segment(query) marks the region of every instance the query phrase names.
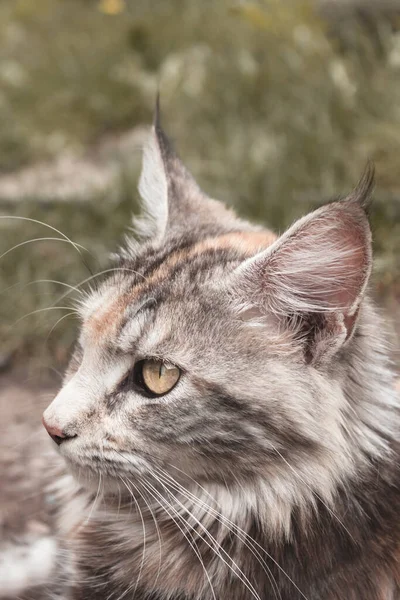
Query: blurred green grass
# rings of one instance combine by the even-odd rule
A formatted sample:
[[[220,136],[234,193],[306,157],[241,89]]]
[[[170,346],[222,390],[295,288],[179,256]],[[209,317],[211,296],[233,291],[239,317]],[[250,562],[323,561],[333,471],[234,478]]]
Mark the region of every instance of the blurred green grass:
[[[355,22],[352,45],[346,48],[328,34],[329,26],[316,13],[312,2],[297,0],[236,3],[225,0],[137,0],[131,3],[120,0],[5,0],[0,5],[0,173],[9,173],[23,166],[71,152],[84,155],[107,135],[150,122],[157,88],[161,90],[164,123],[181,154],[206,191],[236,206],[242,214],[281,230],[295,218],[330,197],[348,192],[358,179],[368,158],[374,160],[377,170],[377,194],[372,215],[376,255],[375,288],[381,298],[400,298],[400,174],[398,160],[400,149],[400,39],[385,22],[379,29],[379,47]],[[41,196],[0,204],[1,214],[30,217],[47,222],[90,250],[81,257],[64,242],[42,241],[16,249],[0,259],[0,335],[3,355],[13,352],[62,364],[75,333],[72,317],[61,320],[49,336],[52,326],[69,311],[42,311],[21,319],[24,315],[51,305],[67,290],[57,283],[29,283],[38,280],[56,280],[73,286],[108,265],[107,256],[117,245],[136,205],[135,184],[139,166],[139,155],[128,157],[131,167],[127,174],[125,162],[112,190],[86,202],[43,202]],[[53,233],[33,223],[4,219],[0,221],[0,255],[14,245],[36,237],[53,237]]]

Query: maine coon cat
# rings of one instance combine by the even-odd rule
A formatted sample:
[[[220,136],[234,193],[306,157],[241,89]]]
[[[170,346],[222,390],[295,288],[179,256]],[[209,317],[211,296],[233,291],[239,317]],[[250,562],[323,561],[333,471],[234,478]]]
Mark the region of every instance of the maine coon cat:
[[[372,261],[370,229],[366,212],[374,180],[370,169],[348,198],[325,205],[296,222],[281,236],[244,221],[220,203],[205,196],[171,148],[157,117],[144,153],[140,187],[144,215],[134,223],[140,243],[129,238],[110,277],[80,304],[82,324],[79,340],[61,391],[44,413],[43,422],[74,478],[67,474],[56,483],[63,496],[58,557],[51,584],[52,596],[66,600],[395,600],[400,598],[400,502],[399,406],[386,349],[384,327],[366,292]]]

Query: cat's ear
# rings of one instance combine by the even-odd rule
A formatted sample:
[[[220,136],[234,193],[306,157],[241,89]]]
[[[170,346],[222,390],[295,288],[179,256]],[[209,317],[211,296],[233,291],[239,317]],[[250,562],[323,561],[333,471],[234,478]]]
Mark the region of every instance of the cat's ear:
[[[191,228],[200,228],[206,226],[212,229],[218,223],[226,224],[235,219],[233,213],[217,201],[211,199],[202,192],[195,180],[186,168],[175,152],[160,123],[159,104],[157,100],[154,122],[143,152],[142,170],[139,183],[139,190],[142,200],[142,214],[139,218],[134,220],[134,228],[141,237],[162,239],[168,230],[185,231]]]
[[[269,311],[296,329],[299,335],[304,340],[308,360],[320,361],[336,352],[352,335],[363,295],[370,275],[372,260],[371,235],[366,209],[373,185],[373,170],[370,166],[354,191],[347,199],[331,203],[320,208],[298,221],[269,248],[244,262],[234,273],[233,284],[237,292],[251,304]]]

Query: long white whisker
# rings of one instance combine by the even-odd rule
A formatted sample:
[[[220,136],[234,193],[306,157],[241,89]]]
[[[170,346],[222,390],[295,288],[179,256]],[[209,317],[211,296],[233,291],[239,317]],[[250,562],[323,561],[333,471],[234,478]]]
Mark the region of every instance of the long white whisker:
[[[61,284],[66,286],[70,289],[55,300],[55,302],[50,306],[32,311],[24,315],[17,320],[12,324],[12,327],[16,325],[21,321],[26,318],[35,314],[49,310],[55,310],[60,309],[67,310],[71,310],[71,306],[66,307],[64,306],[54,306],[59,302],[64,299],[68,296],[74,291],[78,291],[79,293],[83,293],[79,288],[86,283],[104,274],[116,271],[126,271],[131,272],[142,277],[146,279],[144,276],[138,273],[134,270],[127,268],[111,268],[102,271],[98,273],[87,278],[79,283],[75,286],[71,286],[68,284]],[[79,314],[77,310],[74,311],[79,317]]]
[[[24,319],[32,315],[36,314],[50,310],[71,310],[71,306],[65,307],[67,306],[49,306],[51,307],[47,307],[40,309],[35,310],[28,313],[24,315],[17,320],[12,324],[12,327],[16,325]]]
[[[305,600],[309,600],[292,579],[273,557],[253,538],[251,538],[253,544],[257,546],[262,552],[266,554],[275,565],[282,573],[291,583]],[[171,467],[175,469],[191,480],[210,497],[215,504],[221,508],[220,504],[217,501],[206,489],[189,475],[174,465],[170,463],[168,463]],[[243,534],[245,536],[250,537],[245,531],[236,524],[226,517],[221,514],[221,518]]]
[[[121,477],[119,477],[123,484],[130,493],[132,498],[134,501],[140,517],[142,525],[143,535],[143,545],[142,556],[138,574],[135,585],[129,586],[127,590],[121,595],[116,600],[122,600],[123,597],[133,588],[132,596],[135,597],[136,592],[139,581],[141,577],[142,572],[145,560],[146,546],[146,530],[145,523],[141,509],[139,504],[134,494],[130,488],[125,480]]]
[[[1,215],[0,219],[19,220],[27,221],[33,223],[38,224],[47,228],[54,231],[63,237],[66,241],[70,242],[75,249],[76,249],[79,254],[81,254],[80,248],[81,248],[88,252],[88,250],[82,246],[80,246],[74,242],[67,236],[62,232],[53,226],[50,225],[38,220],[26,217],[19,216],[5,215]]]
[[[178,512],[160,493],[146,478],[146,480],[142,479],[141,484],[143,487],[149,494],[163,509],[175,524],[186,540],[198,559],[209,584],[212,594],[213,600],[217,600],[211,580],[193,536],[188,529],[187,534],[181,527],[170,511],[175,514],[178,519],[188,525],[188,524]],[[129,463],[131,463],[131,461],[116,449],[115,452]]]
[[[45,343],[46,344],[50,337],[52,333],[55,329],[59,323],[70,316],[75,315],[76,317],[76,311],[72,311],[61,317],[60,317],[52,327],[49,332],[46,338]]]
[[[180,484],[166,472],[163,474],[159,472],[159,476],[163,479],[166,485],[170,485],[175,488],[176,491],[182,493],[188,500],[197,504],[200,508],[204,509],[221,523],[226,528],[236,536],[250,551],[264,568],[273,590],[276,597],[281,597],[278,585],[274,578],[272,573],[265,560],[257,549],[253,545],[254,540],[249,534],[241,533],[240,529],[232,522],[227,519],[219,512],[214,509]],[[156,470],[160,471],[161,470],[158,466]],[[269,556],[268,552],[264,551],[264,553]]]
[[[113,268],[106,269],[85,279],[74,286],[74,290],[78,291],[81,286],[97,278],[104,274],[119,271],[125,271],[130,272],[141,277],[145,280],[147,279],[143,275],[132,269],[123,267],[117,267]],[[64,294],[59,297],[55,302],[59,302],[72,293],[73,289]]]
[[[102,477],[100,472],[99,477],[98,487],[97,490],[96,495],[92,503],[91,509],[85,521],[82,523],[78,529],[78,531],[83,527],[88,524],[93,513],[96,504],[99,497],[101,486],[101,481]]]
[[[150,483],[147,479],[145,484],[144,480],[141,483],[146,490],[158,503],[164,510],[175,524],[189,544],[199,561],[201,565],[210,587],[213,599],[213,600],[217,600],[210,576],[205,566],[199,550],[193,536],[188,528],[187,533],[186,533],[179,524],[170,511],[172,511],[178,519],[186,525],[188,525],[187,521],[179,513],[168,501],[168,500],[161,495]],[[190,538],[187,536],[190,535]]]
[[[40,283],[51,283],[60,285],[72,289],[76,289],[72,286],[66,283],[56,280],[42,279],[38,279],[40,280],[35,280],[22,285],[20,281],[0,291],[0,296],[5,293],[17,287],[20,287],[22,291],[23,290],[28,287],[35,284]],[[78,293],[84,293],[79,290],[76,290],[80,292]]]
[[[174,499],[179,505],[198,525],[204,532],[206,536],[210,539],[210,544],[204,537],[203,540],[210,548],[226,565],[238,579],[242,582],[256,600],[262,600],[250,581],[230,555],[223,549],[219,543],[195,515],[183,504],[177,498],[162,482],[154,472],[153,473],[154,478],[160,483],[167,493],[171,494]],[[229,563],[224,558],[221,553],[221,551],[225,554],[237,571],[235,571]]]
[[[125,478],[143,500],[149,511],[151,515],[155,525],[157,533],[159,544],[159,562],[157,574],[156,578],[154,582],[154,588],[159,578],[161,570],[162,558],[162,550],[161,535],[157,520],[155,515],[151,507],[149,502],[147,502],[145,497],[140,491],[138,487],[127,477]]]
[[[23,242],[17,244],[2,254],[0,255],[0,259],[1,259],[17,248],[36,242],[47,241],[56,241],[64,243],[70,243],[69,240],[57,238],[55,237],[43,237],[41,238],[36,238],[28,240],[26,240]],[[84,247],[79,244],[74,244],[75,247],[81,248],[86,250]]]

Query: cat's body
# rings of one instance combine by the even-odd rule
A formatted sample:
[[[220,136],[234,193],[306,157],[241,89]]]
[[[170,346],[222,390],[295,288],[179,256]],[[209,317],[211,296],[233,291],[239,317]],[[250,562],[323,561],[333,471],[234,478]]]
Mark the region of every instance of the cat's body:
[[[369,174],[347,200],[330,204],[300,220],[281,237],[240,220],[220,204],[205,197],[170,148],[157,122],[145,154],[141,185],[146,217],[138,226],[146,240],[139,244],[129,243],[112,276],[82,304],[82,334],[63,389],[45,413],[44,422],[79,484],[68,475],[58,486],[63,505],[58,565],[52,583],[52,596],[66,600],[274,600],[400,600],[400,501],[399,402],[386,352],[383,326],[365,293],[371,267],[371,239],[364,207],[372,185]]]

